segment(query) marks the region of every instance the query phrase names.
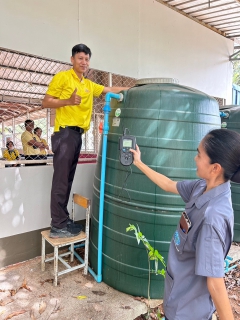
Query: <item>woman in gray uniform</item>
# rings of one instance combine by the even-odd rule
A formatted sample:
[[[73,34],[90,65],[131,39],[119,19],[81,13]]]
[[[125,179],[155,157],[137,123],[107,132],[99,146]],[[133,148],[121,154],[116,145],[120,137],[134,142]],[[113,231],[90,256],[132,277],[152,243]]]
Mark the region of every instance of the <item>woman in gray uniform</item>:
[[[210,320],[216,308],[221,320],[234,320],[233,314],[228,297],[224,281],[224,260],[230,248],[233,237],[233,229],[234,219],[231,199],[230,180],[240,184],[240,134],[229,130],[217,129],[208,133],[199,144],[195,160],[197,168],[197,174],[200,179],[196,180],[174,181],[161,174],[154,171],[141,161],[141,154],[138,146],[132,151],[134,155],[134,164],[156,184],[165,191],[180,194],[186,205],[170,245],[165,282],[164,297],[164,309],[166,320]]]

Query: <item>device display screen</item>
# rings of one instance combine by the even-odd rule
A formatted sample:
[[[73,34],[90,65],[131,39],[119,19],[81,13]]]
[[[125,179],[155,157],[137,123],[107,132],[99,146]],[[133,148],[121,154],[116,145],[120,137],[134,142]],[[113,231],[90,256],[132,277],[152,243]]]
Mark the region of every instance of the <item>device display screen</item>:
[[[128,148],[132,148],[132,140],[130,139],[123,139],[123,147]]]

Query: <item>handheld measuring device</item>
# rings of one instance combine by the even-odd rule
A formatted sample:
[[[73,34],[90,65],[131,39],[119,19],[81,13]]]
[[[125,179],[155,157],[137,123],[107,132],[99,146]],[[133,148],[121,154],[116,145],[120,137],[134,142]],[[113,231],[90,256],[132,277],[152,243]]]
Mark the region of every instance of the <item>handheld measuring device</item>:
[[[133,155],[130,149],[136,149],[136,137],[134,136],[128,135],[124,135],[119,138],[119,139],[120,161],[123,166],[128,166],[132,164],[133,160]]]

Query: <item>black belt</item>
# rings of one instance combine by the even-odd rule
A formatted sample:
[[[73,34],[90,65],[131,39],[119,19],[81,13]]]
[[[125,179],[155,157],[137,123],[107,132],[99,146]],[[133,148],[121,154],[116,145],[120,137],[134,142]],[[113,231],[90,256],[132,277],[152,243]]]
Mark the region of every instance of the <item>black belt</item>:
[[[84,129],[80,127],[76,126],[65,126],[65,128],[61,127],[60,126],[60,130],[67,128],[68,128],[75,131],[79,132],[80,134],[84,133]]]

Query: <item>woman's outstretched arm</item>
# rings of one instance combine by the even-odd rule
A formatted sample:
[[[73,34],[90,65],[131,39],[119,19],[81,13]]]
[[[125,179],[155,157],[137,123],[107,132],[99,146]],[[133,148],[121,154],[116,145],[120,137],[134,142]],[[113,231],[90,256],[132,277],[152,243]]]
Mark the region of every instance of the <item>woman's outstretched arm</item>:
[[[134,156],[134,165],[140,170],[151,180],[162,189],[168,192],[172,192],[173,193],[178,194],[178,191],[176,187],[177,181],[174,181],[163,175],[153,170],[141,161],[141,153],[139,148],[137,144],[136,146],[136,150],[132,149],[130,149]]]

